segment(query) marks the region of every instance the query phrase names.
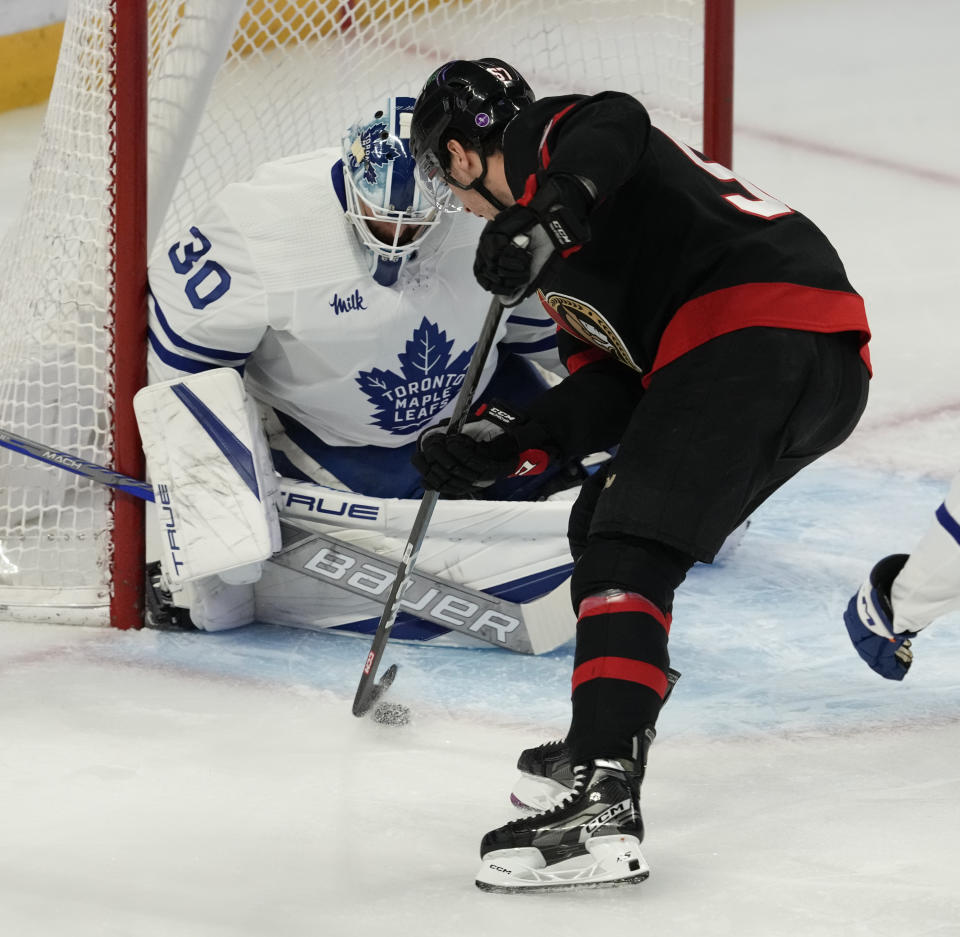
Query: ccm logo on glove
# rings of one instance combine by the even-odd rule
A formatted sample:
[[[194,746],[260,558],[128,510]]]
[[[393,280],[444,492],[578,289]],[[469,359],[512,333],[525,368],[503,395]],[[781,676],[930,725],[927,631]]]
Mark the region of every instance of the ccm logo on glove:
[[[444,421],[421,434],[412,461],[423,478],[424,487],[450,497],[473,497],[499,479],[517,475],[532,475],[544,472],[556,450],[547,440],[544,431],[504,404],[492,402],[479,408],[459,433],[446,433],[446,426],[449,421]]]
[[[474,264],[474,275],[483,288],[500,296],[506,306],[514,305],[533,292],[548,261],[559,251],[564,256],[577,249],[591,238],[587,218],[594,201],[593,183],[576,175],[558,174],[545,177],[536,191],[525,203],[518,202],[502,211],[485,226],[480,238]]]

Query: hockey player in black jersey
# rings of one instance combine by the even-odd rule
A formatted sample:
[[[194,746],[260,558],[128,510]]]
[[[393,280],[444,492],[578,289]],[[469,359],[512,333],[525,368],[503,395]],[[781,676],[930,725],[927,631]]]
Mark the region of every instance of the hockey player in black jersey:
[[[572,719],[566,742],[573,771],[572,791],[557,807],[507,824],[484,837],[478,885],[495,890],[540,889],[641,881],[648,872],[638,849],[643,834],[638,791],[667,683],[673,595],[695,561],[711,562],[727,536],[785,481],[848,437],[865,408],[869,376],[865,309],[831,243],[808,218],[653,126],[643,105],[627,94],[569,95],[538,100],[513,66],[495,59],[449,62],[429,77],[414,107],[411,142],[423,186],[437,193],[449,187],[465,208],[489,220],[478,244],[474,272],[481,286],[513,303],[534,292],[558,324],[560,347],[570,375],[520,414],[506,406],[491,408],[455,435],[425,434],[415,459],[427,487],[461,497],[499,477],[539,471],[551,460],[617,447],[615,457],[585,485],[571,512],[568,537],[576,564],[570,589],[578,621],[572,688]]]

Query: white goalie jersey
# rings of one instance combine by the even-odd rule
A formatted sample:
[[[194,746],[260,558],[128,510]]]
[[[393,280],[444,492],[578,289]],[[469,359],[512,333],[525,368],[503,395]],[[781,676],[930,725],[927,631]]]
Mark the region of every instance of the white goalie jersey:
[[[395,283],[386,286],[375,278],[377,259],[360,243],[343,211],[341,155],[333,148],[264,164],[250,181],[228,186],[207,210],[171,244],[158,245],[150,265],[149,382],[153,383],[217,366],[241,369],[247,389],[256,400],[293,418],[330,446],[373,446],[395,448],[414,441],[421,430],[450,414],[490,299],[473,280],[472,266],[481,220],[466,214],[447,215],[426,240],[422,249],[404,264]],[[557,372],[561,369],[555,346],[555,324],[535,300],[504,315],[477,392],[482,392],[502,356],[514,352]]]

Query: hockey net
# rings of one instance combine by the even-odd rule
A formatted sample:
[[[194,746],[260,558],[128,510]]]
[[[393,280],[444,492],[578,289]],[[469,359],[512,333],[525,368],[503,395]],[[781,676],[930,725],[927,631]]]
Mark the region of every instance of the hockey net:
[[[184,221],[229,182],[247,178],[263,161],[338,143],[346,126],[390,94],[415,95],[430,71],[451,58],[501,57],[519,68],[539,96],[570,91],[626,90],[643,100],[658,126],[724,162],[729,150],[729,88],[716,89],[717,75],[729,75],[733,0],[193,0],[72,0],[25,211],[0,246],[0,432],[5,430],[133,475],[142,469],[129,399],[143,378],[146,332],[142,301],[146,245],[165,246]],[[0,616],[126,627],[139,625],[142,588],[142,510],[129,498],[0,447]],[[145,62],[147,143],[137,141],[138,83]],[[121,16],[139,7],[147,48],[141,48]]]

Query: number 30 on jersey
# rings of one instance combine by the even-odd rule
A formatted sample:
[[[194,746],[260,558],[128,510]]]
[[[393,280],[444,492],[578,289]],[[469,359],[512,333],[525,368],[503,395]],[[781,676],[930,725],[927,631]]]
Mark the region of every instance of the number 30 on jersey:
[[[168,250],[168,257],[174,271],[179,274],[190,274],[184,286],[185,293],[193,308],[200,310],[221,297],[229,290],[231,283],[231,276],[225,268],[214,260],[208,258],[195,270],[197,264],[211,248],[211,241],[194,225],[188,230],[194,240],[186,243],[176,242]]]

